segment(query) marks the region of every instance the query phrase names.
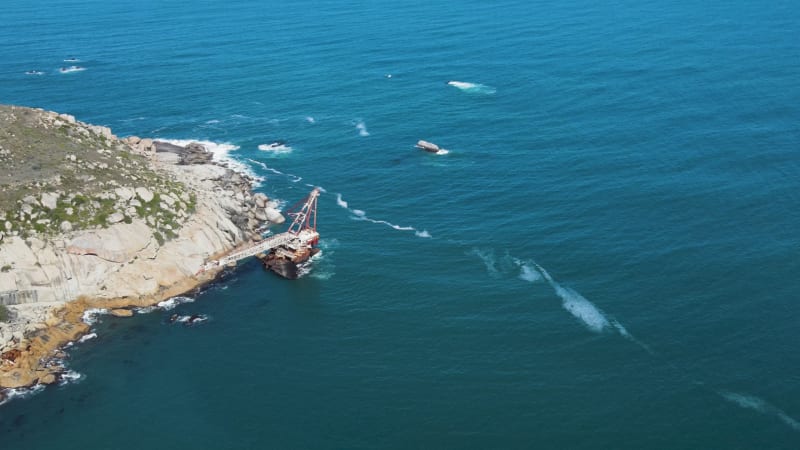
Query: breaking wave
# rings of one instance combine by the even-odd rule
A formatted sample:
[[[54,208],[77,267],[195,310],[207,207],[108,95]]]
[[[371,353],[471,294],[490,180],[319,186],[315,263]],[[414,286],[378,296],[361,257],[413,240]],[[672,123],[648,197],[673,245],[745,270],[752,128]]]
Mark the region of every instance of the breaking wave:
[[[82,315],[82,320],[85,324],[90,325],[96,324],[98,320],[98,316],[103,315],[109,314],[109,310],[104,308],[90,308],[85,311]]]
[[[196,300],[190,297],[180,296],[176,296],[160,302],[157,305],[157,307],[165,311],[174,309],[176,307],[181,304],[193,302]]]
[[[204,146],[206,150],[213,154],[213,160],[224,164],[232,170],[248,176],[255,180],[255,185],[257,186],[264,181],[263,177],[257,175],[250,166],[231,156],[230,152],[238,150],[241,147],[227,143],[217,143],[209,141],[177,139],[159,139],[157,140],[184,147],[192,143],[198,143]]]
[[[1,406],[15,399],[20,398],[25,398],[36,394],[43,391],[46,386],[38,384],[28,388],[13,388],[4,390],[0,390],[0,406]]]
[[[496,89],[494,87],[477,83],[466,82],[458,81],[448,81],[448,85],[455,87],[467,93],[484,94],[490,95],[496,93]]]
[[[97,338],[98,336],[96,333],[92,332],[79,338],[77,342],[79,343],[83,343],[89,340]]]
[[[258,149],[262,151],[271,152],[277,154],[284,154],[292,152],[293,148],[283,143],[274,142],[269,144],[262,144],[258,146]]]
[[[306,116],[305,119],[308,123],[313,124],[316,122],[314,117],[310,116]]]
[[[83,379],[84,375],[78,372],[72,370],[68,370],[60,374],[59,386],[63,386],[70,383],[74,383],[79,381]]]

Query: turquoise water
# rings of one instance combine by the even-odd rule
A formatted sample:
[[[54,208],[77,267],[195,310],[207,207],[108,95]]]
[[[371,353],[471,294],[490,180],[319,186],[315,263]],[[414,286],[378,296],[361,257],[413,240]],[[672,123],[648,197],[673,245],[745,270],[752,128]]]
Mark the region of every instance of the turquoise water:
[[[292,205],[315,185],[325,188],[319,207],[323,253],[309,275],[294,283],[276,278],[251,261],[172,311],[156,311],[129,319],[99,318],[97,338],[75,346],[68,364],[82,379],[0,407],[0,448],[435,448],[800,448],[800,355],[797,351],[800,230],[800,83],[799,9],[796,2],[559,2],[496,1],[140,2],[130,5],[93,1],[9,2],[0,17],[0,101],[67,112],[83,121],[110,126],[117,134],[204,140],[233,148],[227,154],[264,178],[259,190]],[[173,312],[207,314],[209,321],[193,328],[166,323]],[[434,156],[412,148],[422,138],[451,150]],[[291,151],[268,152],[257,147],[284,139]],[[86,70],[62,74],[57,68],[73,64]]]

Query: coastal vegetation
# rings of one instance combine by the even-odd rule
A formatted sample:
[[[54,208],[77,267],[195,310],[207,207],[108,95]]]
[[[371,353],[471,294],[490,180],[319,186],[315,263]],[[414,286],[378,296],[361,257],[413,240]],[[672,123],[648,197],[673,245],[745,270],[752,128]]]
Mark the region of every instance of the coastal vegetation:
[[[131,223],[133,218],[142,218],[160,238],[160,242],[174,238],[183,221],[195,210],[196,198],[183,184],[153,170],[146,157],[132,152],[130,147],[115,138],[108,128],[83,124],[70,116],[28,108],[0,105],[0,241],[6,236],[30,237],[39,235],[50,236],[66,232],[105,227],[121,222]]]
[[[9,316],[9,312],[7,308],[4,305],[0,304],[0,322],[5,322],[8,320]]]

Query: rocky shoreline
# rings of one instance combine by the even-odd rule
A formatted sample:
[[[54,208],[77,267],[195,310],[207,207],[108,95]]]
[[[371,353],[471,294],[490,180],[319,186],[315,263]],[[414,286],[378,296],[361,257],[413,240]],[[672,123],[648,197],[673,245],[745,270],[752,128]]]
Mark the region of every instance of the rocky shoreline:
[[[6,114],[26,118],[39,129],[67,131],[68,136],[77,136],[80,145],[59,156],[69,164],[77,164],[78,177],[83,175],[80,164],[91,165],[97,186],[83,188],[77,193],[62,181],[75,175],[64,171],[55,174],[53,186],[41,184],[41,192],[31,194],[31,185],[22,186],[27,195],[21,197],[5,212],[6,224],[0,226],[0,302],[10,314],[10,320],[0,323],[0,404],[5,390],[55,383],[64,375],[64,346],[89,332],[89,325],[82,320],[85,311],[100,307],[118,316],[132,316],[132,308],[149,306],[193,290],[213,280],[220,269],[197,275],[202,262],[259,238],[268,225],[285,220],[267,195],[253,192],[255,181],[245,174],[235,172],[197,142],[185,146],[135,137],[119,139],[108,129],[78,122],[73,117],[13,106]],[[12,156],[19,145],[10,146],[0,138],[0,148]]]

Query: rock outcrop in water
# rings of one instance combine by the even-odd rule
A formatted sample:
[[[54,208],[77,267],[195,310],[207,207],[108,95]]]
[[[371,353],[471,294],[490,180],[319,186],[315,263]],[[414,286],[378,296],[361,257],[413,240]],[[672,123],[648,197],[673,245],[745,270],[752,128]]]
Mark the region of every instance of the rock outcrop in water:
[[[51,379],[59,367],[46,367],[41,363],[63,344],[89,330],[79,319],[87,308],[116,309],[148,305],[189,290],[207,280],[194,277],[204,260],[259,236],[259,230],[270,222],[279,223],[284,219],[264,194],[252,194],[253,180],[219,162],[199,143],[184,147],[137,137],[119,139],[107,128],[82,123],[69,116],[24,107],[0,106],[0,305],[8,310],[11,320],[0,324],[0,387],[20,387]]]

